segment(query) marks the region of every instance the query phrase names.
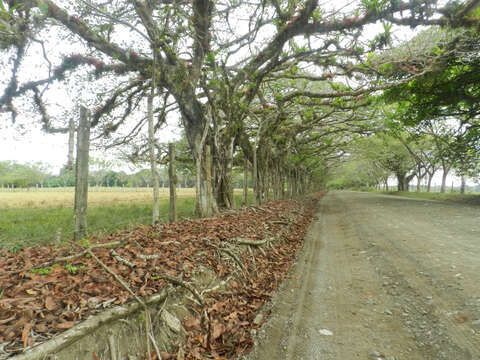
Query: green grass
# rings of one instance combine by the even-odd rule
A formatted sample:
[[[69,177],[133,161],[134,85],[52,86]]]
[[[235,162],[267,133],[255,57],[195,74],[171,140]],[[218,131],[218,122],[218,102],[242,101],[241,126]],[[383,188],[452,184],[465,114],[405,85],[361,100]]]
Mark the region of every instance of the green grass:
[[[61,207],[44,207],[42,208],[4,209],[0,210],[0,248],[5,248],[12,251],[16,251],[25,247],[39,245],[43,245],[53,242],[60,228],[63,241],[73,238],[73,209]],[[151,224],[152,204],[143,202],[126,204],[110,204],[103,206],[89,207],[87,223],[89,235],[113,232],[123,230],[140,225]],[[194,218],[194,197],[178,198],[177,210],[179,219],[187,217]],[[164,222],[168,221],[169,200],[160,200],[160,221]],[[237,205],[241,203],[241,195],[235,195]]]
[[[387,192],[387,194],[400,196],[412,198],[416,198],[428,200],[444,201],[451,202],[464,203],[477,205],[478,203],[480,206],[480,194],[462,194],[454,192],[453,193],[449,192],[444,193],[434,192],[420,192],[412,191],[410,192]]]

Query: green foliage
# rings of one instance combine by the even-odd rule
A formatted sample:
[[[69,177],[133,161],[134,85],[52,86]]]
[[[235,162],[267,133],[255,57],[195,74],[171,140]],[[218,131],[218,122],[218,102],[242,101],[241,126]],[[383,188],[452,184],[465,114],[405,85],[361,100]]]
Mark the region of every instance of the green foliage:
[[[47,15],[49,10],[48,5],[47,3],[43,1],[39,1],[38,7],[43,14],[46,15]]]
[[[480,34],[473,32],[461,32],[443,33],[437,29],[437,32],[425,32],[419,35],[419,39],[414,39],[411,46],[416,47],[420,39],[426,40],[419,52],[418,58],[411,62],[410,68],[416,67],[422,62],[433,69],[424,75],[416,78],[405,84],[386,91],[384,97],[387,102],[398,104],[398,115],[405,122],[409,124],[417,124],[424,120],[448,116],[464,116],[473,117],[480,114],[480,103],[478,99],[480,95],[480,56],[478,52],[480,45]]]
[[[0,184],[7,185],[12,185],[17,188],[20,187],[25,188],[23,187],[33,186],[44,183],[46,179],[50,176],[49,172],[49,166],[40,162],[35,163],[21,164],[9,161],[0,161]]]
[[[30,270],[31,272],[32,273],[40,275],[49,275],[51,271],[52,268],[48,266],[48,267],[39,268]]]
[[[86,267],[82,265],[80,266],[75,266],[70,263],[67,262],[64,267],[71,275],[75,275],[80,271],[81,271],[85,270]]]

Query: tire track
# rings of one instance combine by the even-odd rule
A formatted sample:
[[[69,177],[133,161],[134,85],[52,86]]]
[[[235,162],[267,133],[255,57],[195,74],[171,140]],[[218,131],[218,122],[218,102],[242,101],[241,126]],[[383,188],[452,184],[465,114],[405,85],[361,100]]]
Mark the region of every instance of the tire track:
[[[430,224],[409,219],[407,214],[402,214],[387,207],[381,212],[376,208],[365,209],[358,206],[359,202],[352,202],[352,216],[363,239],[375,239],[378,243],[370,254],[370,259],[383,277],[392,279],[397,284],[394,289],[390,289],[390,294],[398,299],[404,308],[404,323],[414,334],[418,347],[422,349],[425,359],[465,360],[480,359],[480,338],[471,335],[476,333],[467,323],[462,323],[463,318],[454,318],[447,316],[458,310],[465,301],[458,292],[447,291],[434,285],[445,281],[444,279],[436,280],[437,275],[434,269],[426,267],[424,254],[413,251],[409,245],[409,241],[417,241],[428,236],[437,239],[442,239],[442,233],[435,232],[435,227]],[[374,215],[377,220],[373,225],[360,215],[354,215],[354,211],[358,214],[365,214]],[[385,224],[392,223],[392,219],[399,219],[393,222],[399,230],[391,232]],[[386,237],[377,235],[388,233]]]

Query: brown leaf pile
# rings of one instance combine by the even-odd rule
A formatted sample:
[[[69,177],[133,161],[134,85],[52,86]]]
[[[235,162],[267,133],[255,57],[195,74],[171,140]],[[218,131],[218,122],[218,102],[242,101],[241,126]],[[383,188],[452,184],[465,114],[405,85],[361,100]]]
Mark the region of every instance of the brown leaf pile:
[[[211,291],[205,299],[207,312],[210,319],[210,332],[206,333],[200,318],[191,317],[183,324],[188,334],[184,350],[186,359],[201,359],[205,353],[216,359],[227,359],[249,350],[252,346],[251,330],[261,325],[253,321],[258,312],[285,276],[304,237],[308,225],[311,220],[317,198],[303,201],[280,201],[267,203],[260,208],[247,208],[235,213],[226,214],[218,217],[151,226],[141,226],[130,232],[122,232],[91,239],[91,243],[104,243],[127,238],[126,246],[114,249],[120,257],[134,264],[133,268],[116,260],[107,248],[96,248],[92,251],[112,270],[127,283],[137,295],[146,296],[159,292],[167,283],[155,275],[163,273],[189,281],[195,268],[202,265],[213,270],[219,279],[225,279],[233,272],[232,267],[225,264],[217,254],[218,247],[238,237],[259,241],[276,235],[283,241],[275,241],[271,247],[253,251],[253,256],[246,251],[242,252],[241,259],[248,276],[236,277],[229,282],[228,290]],[[29,247],[14,254],[9,253],[0,259],[0,346],[13,355],[24,348],[49,339],[55,334],[70,328],[88,315],[100,312],[107,306],[123,304],[131,299],[130,294],[90,257],[84,256],[73,259],[68,263],[62,262],[45,269],[36,269],[37,266],[55,258],[80,252],[83,248],[79,246]],[[149,258],[143,255],[158,255]]]

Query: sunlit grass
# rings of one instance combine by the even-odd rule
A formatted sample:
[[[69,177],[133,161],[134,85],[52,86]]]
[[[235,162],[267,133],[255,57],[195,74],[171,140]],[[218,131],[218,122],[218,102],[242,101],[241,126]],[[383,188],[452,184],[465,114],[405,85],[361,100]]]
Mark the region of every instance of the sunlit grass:
[[[23,189],[17,189],[13,192],[5,189],[0,192],[0,209],[17,208],[59,207],[60,208],[73,206],[74,198],[74,187],[66,188]],[[151,188],[121,188],[91,187],[89,190],[88,200],[91,207],[101,205],[137,202],[149,202],[153,200],[153,192]],[[182,188],[177,191],[178,198],[194,196],[195,192],[194,188]],[[169,188],[160,188],[160,199],[169,199]]]
[[[416,198],[428,200],[446,201],[467,203],[472,204],[480,204],[480,194],[475,193],[461,194],[457,192],[447,192],[443,193],[437,192],[422,192],[410,191],[408,192],[388,192],[388,194],[395,195],[412,198]]]

